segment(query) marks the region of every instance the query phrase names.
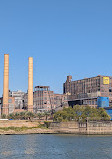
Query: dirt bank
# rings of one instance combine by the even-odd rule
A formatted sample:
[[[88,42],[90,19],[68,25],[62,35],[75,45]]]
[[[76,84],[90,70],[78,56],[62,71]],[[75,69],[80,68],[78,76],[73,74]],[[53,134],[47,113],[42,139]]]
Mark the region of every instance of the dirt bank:
[[[14,130],[10,129],[8,130],[4,130],[0,129],[0,135],[6,135],[11,134],[9,135],[14,134],[50,134],[57,133],[55,131],[50,129],[36,128],[31,128],[33,129],[19,130]]]

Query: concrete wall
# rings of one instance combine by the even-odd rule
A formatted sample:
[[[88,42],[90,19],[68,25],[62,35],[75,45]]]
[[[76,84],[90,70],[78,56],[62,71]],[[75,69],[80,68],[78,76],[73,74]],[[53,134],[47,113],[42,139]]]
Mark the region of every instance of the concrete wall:
[[[112,134],[112,121],[102,121],[100,122],[89,122],[87,128],[87,133],[90,134]]]
[[[72,121],[70,122],[60,122],[62,123],[55,122],[51,123],[50,126],[51,129],[55,129],[56,132],[65,133],[83,134],[112,134],[112,121],[105,121],[93,122],[93,121],[85,123],[81,123]]]

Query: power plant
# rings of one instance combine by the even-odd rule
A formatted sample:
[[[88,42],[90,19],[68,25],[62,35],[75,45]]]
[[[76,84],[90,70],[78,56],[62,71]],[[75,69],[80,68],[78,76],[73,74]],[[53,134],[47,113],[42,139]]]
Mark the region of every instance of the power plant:
[[[4,71],[3,92],[3,97],[0,98],[1,115],[1,113],[7,115],[11,113],[20,112],[27,110],[28,111],[36,113],[43,112],[51,111],[54,110],[58,110],[64,106],[68,106],[81,105],[85,106],[89,105],[91,107],[98,107],[96,108],[102,107],[106,109],[109,113],[112,112],[112,76],[103,76],[99,75],[95,77],[87,78],[85,78],[81,80],[72,81],[72,76],[67,76],[67,80],[66,81],[63,85],[63,94],[56,94],[52,91],[51,91],[49,86],[36,86],[33,92],[33,57],[29,57],[28,60],[28,89],[27,93],[20,91],[12,91],[12,93],[9,89],[9,54],[4,54]]]
[[[4,72],[3,97],[0,97],[0,104],[1,110],[0,114],[4,114],[7,115],[13,113],[25,111],[25,110],[36,113],[40,112],[49,111],[53,109],[58,108],[63,105],[65,106],[67,103],[67,95],[65,94],[56,94],[52,91],[50,91],[50,87],[48,86],[36,86],[34,92],[33,89],[33,57],[29,57],[28,60],[28,92],[26,93],[19,90],[17,91],[10,91],[9,88],[9,54],[4,54]],[[46,89],[47,88],[49,89]]]

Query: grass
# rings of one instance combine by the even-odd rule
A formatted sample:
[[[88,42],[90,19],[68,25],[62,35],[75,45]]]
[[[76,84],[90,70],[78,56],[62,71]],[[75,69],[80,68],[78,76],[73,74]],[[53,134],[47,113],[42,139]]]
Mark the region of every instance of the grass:
[[[30,129],[37,128],[39,127],[0,127],[0,130],[9,131],[9,130],[20,131],[24,131]]]
[[[48,128],[43,125],[45,124],[40,124],[39,123],[38,128],[46,129]]]
[[[24,127],[26,126],[20,127],[12,127],[14,126],[10,127],[0,127],[0,130],[8,131],[12,130],[17,131],[24,131],[30,129],[39,128],[46,129],[48,128],[44,127],[44,124],[40,124],[36,127]]]

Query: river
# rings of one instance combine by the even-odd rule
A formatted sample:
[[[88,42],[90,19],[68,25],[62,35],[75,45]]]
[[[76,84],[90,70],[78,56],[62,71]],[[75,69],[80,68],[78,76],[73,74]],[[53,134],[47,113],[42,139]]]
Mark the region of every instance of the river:
[[[0,159],[49,159],[112,159],[112,136],[86,136],[66,135],[59,135],[36,134],[32,135],[1,135],[0,138]]]

